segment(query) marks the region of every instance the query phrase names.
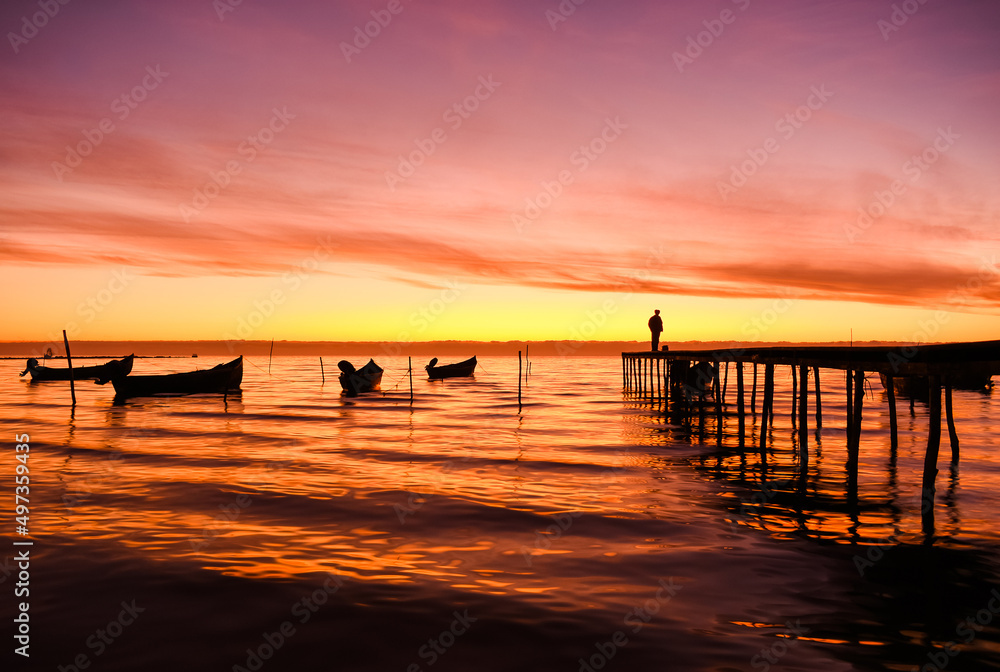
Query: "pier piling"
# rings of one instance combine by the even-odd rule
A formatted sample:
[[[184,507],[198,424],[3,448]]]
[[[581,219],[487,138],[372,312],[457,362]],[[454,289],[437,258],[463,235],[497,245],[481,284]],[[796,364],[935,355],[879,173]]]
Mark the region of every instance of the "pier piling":
[[[952,386],[949,381],[945,387],[945,403],[947,423],[948,430],[952,455],[952,464],[957,464],[959,457],[959,443],[955,426],[952,397]]]
[[[894,384],[894,377],[891,375],[886,375],[886,385],[887,399],[889,408],[890,424],[890,447],[894,452],[898,447],[898,428],[896,402]]]
[[[814,377],[816,414],[815,414],[817,431],[822,428],[822,402],[819,367],[814,365],[813,369]]]
[[[860,447],[860,440],[863,412],[864,390],[865,372],[859,369],[854,372],[854,383],[855,381],[853,416],[854,421],[851,445],[854,452],[854,459],[857,460],[857,452]]]
[[[796,367],[793,363],[791,367],[792,383],[792,393],[791,416],[791,423],[793,428],[796,427],[797,419],[797,404],[796,400],[798,399],[798,380]]]
[[[713,365],[714,385],[714,396],[716,409],[717,431],[721,436],[723,420],[723,409],[724,397],[720,383],[720,364],[717,360]]]
[[[773,425],[773,415],[772,411],[773,405],[774,369],[774,364],[765,364],[764,381],[764,390],[761,413],[762,416],[760,438],[760,448],[762,459],[766,461],[766,443],[769,423]]]
[[[929,419],[928,442],[924,465],[922,483],[922,516],[924,531],[927,536],[933,535],[933,513],[935,494],[935,482],[938,471],[937,465],[940,443],[941,417],[941,386],[940,377],[932,374],[929,378]]]
[[[801,384],[799,401],[800,405],[799,412],[799,439],[800,461],[802,473],[806,473],[808,464],[808,422],[807,418],[808,408],[808,398],[807,367],[802,364],[799,368]]]
[[[745,444],[745,420],[744,397],[744,371],[742,362],[736,362],[737,382],[737,407],[738,423],[739,445],[742,449]]]
[[[848,445],[849,448],[853,439],[854,424],[853,415],[853,396],[852,373],[850,369],[845,370],[846,394],[845,408],[846,416],[846,430]]]

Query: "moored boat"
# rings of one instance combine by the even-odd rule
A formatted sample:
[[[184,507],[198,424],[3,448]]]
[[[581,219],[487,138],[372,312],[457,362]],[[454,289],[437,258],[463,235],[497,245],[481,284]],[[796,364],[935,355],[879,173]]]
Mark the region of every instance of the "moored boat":
[[[473,375],[477,364],[477,358],[474,356],[469,359],[452,364],[437,366],[438,358],[433,358],[427,366],[424,366],[430,380],[457,377],[468,377]]]
[[[118,360],[113,360],[104,364],[94,366],[72,367],[72,380],[82,380],[93,379],[106,381],[115,376],[122,375],[128,375],[132,370],[134,354]],[[41,366],[35,358],[27,359],[26,368],[20,375],[21,377],[30,374],[32,381],[70,381],[70,368],[62,368]]]
[[[949,380],[942,380],[943,385],[949,384],[954,389],[959,389],[977,391],[985,391],[992,387],[992,376],[987,373],[966,370],[958,372],[952,375]],[[929,393],[929,379],[925,376],[894,376],[893,381],[893,388],[896,393],[915,398],[927,398]],[[887,384],[888,380],[886,374],[879,373],[883,389],[888,389]]]
[[[174,396],[205,393],[220,393],[224,394],[239,392],[243,374],[243,359],[241,355],[236,359],[209,369],[171,374],[136,375],[120,375],[110,378],[116,393],[116,399],[165,395]]]
[[[365,392],[369,392],[379,388],[384,370],[376,364],[372,358],[362,368],[356,369],[348,360],[342,360],[337,364],[341,372],[339,379],[344,392],[351,396]]]

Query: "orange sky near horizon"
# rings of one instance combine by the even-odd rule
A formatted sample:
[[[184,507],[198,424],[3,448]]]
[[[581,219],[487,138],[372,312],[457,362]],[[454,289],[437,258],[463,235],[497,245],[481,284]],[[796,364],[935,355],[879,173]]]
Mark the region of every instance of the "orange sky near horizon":
[[[996,255],[1000,205],[1000,4],[984,1],[901,3],[848,1],[564,3],[377,0],[370,2],[135,2],[69,3],[46,17],[35,2],[16,0],[0,9],[7,44],[0,65],[3,86],[0,167],[1,340],[48,340],[66,328],[75,339],[510,340],[646,338],[646,318],[658,307],[667,319],[663,340],[847,340],[973,340],[1000,335],[1000,269]]]

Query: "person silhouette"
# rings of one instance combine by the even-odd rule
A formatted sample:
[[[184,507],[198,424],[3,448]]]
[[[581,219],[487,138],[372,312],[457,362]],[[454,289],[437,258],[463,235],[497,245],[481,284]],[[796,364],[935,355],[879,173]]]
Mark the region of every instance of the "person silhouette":
[[[648,320],[648,326],[651,332],[651,347],[652,351],[658,351],[659,347],[659,340],[660,334],[663,330],[663,324],[662,319],[660,316],[660,310],[654,310],[654,315]]]

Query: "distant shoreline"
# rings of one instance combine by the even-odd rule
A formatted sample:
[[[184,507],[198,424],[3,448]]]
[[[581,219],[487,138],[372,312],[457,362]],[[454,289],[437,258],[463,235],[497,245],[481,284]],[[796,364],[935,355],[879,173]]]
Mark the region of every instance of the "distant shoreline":
[[[571,356],[609,356],[631,351],[641,351],[649,348],[649,341],[430,341],[412,342],[348,341],[275,341],[273,356],[372,357],[434,357],[460,355],[495,356],[516,356],[519,350],[532,357]],[[123,341],[71,341],[71,352],[74,359],[106,359],[119,358],[132,353],[141,358],[182,358],[205,357],[268,356],[271,350],[271,340],[232,341]],[[664,342],[673,350],[716,350],[745,347],[790,346],[849,346],[848,341],[804,342],[686,341],[682,342]],[[52,349],[54,359],[65,359],[62,343],[31,341],[0,342],[0,359],[24,359],[32,357],[40,359],[47,348]],[[858,346],[893,346],[912,345],[908,342],[886,341],[854,342]]]

